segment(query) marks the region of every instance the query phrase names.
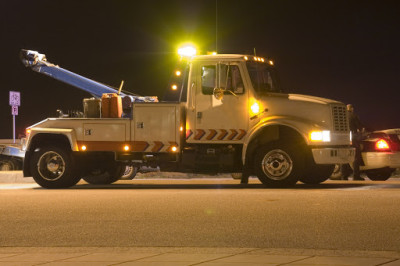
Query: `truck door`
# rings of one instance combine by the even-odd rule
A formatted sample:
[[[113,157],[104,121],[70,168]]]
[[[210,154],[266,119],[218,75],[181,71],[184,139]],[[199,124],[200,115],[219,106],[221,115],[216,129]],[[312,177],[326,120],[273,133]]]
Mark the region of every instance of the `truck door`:
[[[192,143],[242,143],[248,129],[248,91],[243,84],[245,84],[239,62],[218,62],[220,63],[200,61],[195,67],[194,75],[192,74],[192,86],[189,98],[190,106],[188,116],[186,138],[187,142]]]

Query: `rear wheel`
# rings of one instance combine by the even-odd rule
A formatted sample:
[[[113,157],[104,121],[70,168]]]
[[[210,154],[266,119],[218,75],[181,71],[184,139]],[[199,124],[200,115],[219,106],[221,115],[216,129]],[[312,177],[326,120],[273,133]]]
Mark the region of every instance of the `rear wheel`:
[[[294,185],[302,174],[304,166],[304,162],[300,155],[298,149],[294,146],[279,142],[274,142],[261,147],[256,151],[254,168],[258,178],[262,183],[268,187],[286,187]]]
[[[45,188],[65,188],[73,186],[80,180],[80,176],[76,173],[76,169],[73,156],[71,152],[61,148],[53,146],[47,147],[42,147],[37,150],[33,155],[30,166],[32,175],[34,180],[41,186]]]
[[[370,180],[377,181],[384,181],[390,178],[395,169],[389,168],[383,168],[385,169],[380,169],[368,170],[365,172],[367,176]]]
[[[113,162],[111,163],[105,163],[99,164],[91,169],[82,179],[86,181],[87,183],[92,184],[99,185],[110,184],[115,182],[121,178],[121,177],[124,173],[126,169],[125,165],[119,163]]]

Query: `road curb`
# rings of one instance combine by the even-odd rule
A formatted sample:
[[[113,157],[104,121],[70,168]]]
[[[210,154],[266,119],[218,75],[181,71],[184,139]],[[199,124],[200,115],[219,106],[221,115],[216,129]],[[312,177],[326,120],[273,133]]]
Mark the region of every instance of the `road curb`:
[[[22,171],[0,171],[0,183],[35,183],[32,177],[28,177],[24,178],[23,175]]]

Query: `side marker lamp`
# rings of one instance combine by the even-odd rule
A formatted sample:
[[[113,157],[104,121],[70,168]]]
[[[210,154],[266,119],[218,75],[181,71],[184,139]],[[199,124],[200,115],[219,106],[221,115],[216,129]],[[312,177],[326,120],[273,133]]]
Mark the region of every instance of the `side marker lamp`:
[[[178,149],[177,146],[172,146],[171,149],[172,152],[177,152]]]
[[[130,146],[128,145],[126,145],[123,147],[124,151],[129,151],[130,150]]]
[[[82,145],[81,147],[81,151],[86,151],[87,149],[86,145]]]
[[[250,108],[253,115],[255,115],[259,113],[260,111],[260,107],[258,103],[256,101]]]

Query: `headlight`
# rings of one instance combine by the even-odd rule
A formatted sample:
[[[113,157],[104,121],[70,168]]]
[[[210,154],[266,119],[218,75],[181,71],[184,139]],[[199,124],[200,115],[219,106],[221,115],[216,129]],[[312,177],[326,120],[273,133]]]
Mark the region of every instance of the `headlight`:
[[[326,130],[323,131],[313,131],[311,132],[309,137],[312,142],[331,142],[330,131]]]

